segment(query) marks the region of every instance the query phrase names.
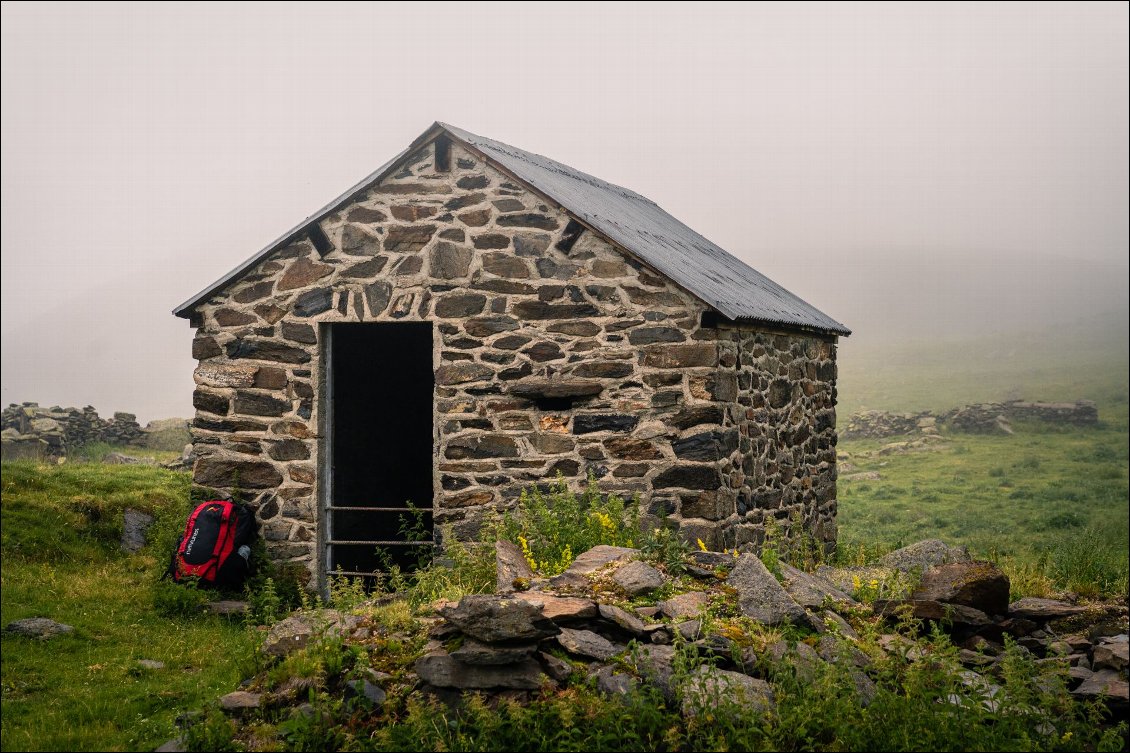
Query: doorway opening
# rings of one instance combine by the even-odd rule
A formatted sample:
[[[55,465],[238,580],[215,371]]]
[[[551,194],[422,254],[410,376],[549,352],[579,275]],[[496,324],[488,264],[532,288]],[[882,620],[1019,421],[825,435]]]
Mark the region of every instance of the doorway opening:
[[[415,568],[422,556],[429,555],[433,540],[433,335],[431,323],[343,324],[324,325],[323,379],[322,532],[324,573],[366,576],[395,564],[406,570]]]

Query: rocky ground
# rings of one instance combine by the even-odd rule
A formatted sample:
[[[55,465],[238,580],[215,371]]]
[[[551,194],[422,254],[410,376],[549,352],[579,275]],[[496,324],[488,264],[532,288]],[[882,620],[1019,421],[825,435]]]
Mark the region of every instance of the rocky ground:
[[[580,555],[564,573],[547,579],[532,573],[518,548],[504,541],[496,544],[497,592],[432,604],[412,629],[384,624],[371,609],[299,611],[270,628],[261,650],[270,657],[286,657],[331,634],[351,645],[411,645],[415,629],[417,651],[408,664],[377,662],[338,686],[345,696],[362,696],[379,708],[390,691],[430,693],[450,702],[469,692],[510,699],[530,699],[580,678],[592,681],[600,692],[614,698],[649,684],[685,715],[699,714],[707,701],[721,693],[753,709],[774,708],[773,672],[785,662],[801,677],[813,676],[824,663],[850,670],[859,705],[868,705],[876,693],[875,663],[896,655],[909,662],[934,661],[930,649],[906,637],[906,625],[940,626],[956,648],[967,690],[991,705],[1004,669],[1007,644],[1039,663],[1052,664],[1066,674],[1069,691],[1078,699],[1099,699],[1118,720],[1128,709],[1127,604],[1027,598],[1009,604],[1009,578],[990,563],[972,561],[966,551],[932,539],[895,551],[870,568],[822,568],[812,574],[774,562],[774,573],[754,554],[695,552],[686,558],[685,573],[676,578],[642,559],[638,550],[602,545]],[[220,699],[220,707],[235,719],[248,719],[266,710],[310,714],[299,679],[271,685],[262,674]],[[368,606],[395,603],[388,595]],[[687,667],[686,656],[696,657],[697,666]],[[761,641],[747,640],[752,630]]]

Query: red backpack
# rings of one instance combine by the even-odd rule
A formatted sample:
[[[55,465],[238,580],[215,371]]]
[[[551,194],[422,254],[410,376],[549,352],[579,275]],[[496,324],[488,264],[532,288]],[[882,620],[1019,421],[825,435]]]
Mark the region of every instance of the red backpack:
[[[246,507],[229,501],[217,500],[199,504],[189,517],[182,538],[173,554],[169,572],[174,581],[181,582],[188,578],[196,578],[198,585],[213,588],[239,588],[249,574],[249,559],[239,554],[240,547],[250,545],[256,533],[256,525],[253,513]]]

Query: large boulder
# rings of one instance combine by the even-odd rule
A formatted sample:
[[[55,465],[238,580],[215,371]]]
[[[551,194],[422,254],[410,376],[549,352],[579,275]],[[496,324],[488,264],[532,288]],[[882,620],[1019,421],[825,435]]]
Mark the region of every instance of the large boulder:
[[[756,555],[747,553],[740,556],[726,583],[737,591],[739,609],[743,615],[759,622],[771,625],[800,621],[805,618],[806,613],[803,607],[797,604]]]
[[[455,605],[446,605],[440,609],[441,615],[467,635],[486,643],[530,642],[554,635],[558,632],[558,628],[543,613],[541,605],[523,599],[503,596],[477,594],[465,596]]]
[[[1085,613],[1088,608],[1057,600],[1032,597],[1025,597],[1009,605],[1008,610],[1008,616],[1034,620],[1048,620],[1072,616]]]
[[[993,564],[986,562],[958,562],[932,567],[924,573],[918,587],[911,595],[911,600],[932,601],[969,607],[991,615],[1004,615],[1008,613],[1010,586],[1009,577]]]

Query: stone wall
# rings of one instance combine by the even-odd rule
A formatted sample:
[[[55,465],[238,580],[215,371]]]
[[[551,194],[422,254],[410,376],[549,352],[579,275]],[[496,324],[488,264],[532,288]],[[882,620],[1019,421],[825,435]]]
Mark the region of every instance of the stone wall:
[[[797,520],[830,553],[836,542],[836,362],[835,340],[817,336],[732,329],[723,331],[721,381],[727,393],[736,387],[736,402],[729,408],[729,420],[737,429],[737,441],[724,468],[728,488],[735,493],[734,516],[726,520],[722,529],[724,546],[742,549],[761,547],[767,521],[774,520],[777,528],[788,535],[801,533],[790,530]]]
[[[925,434],[937,434],[937,424],[943,424],[954,430],[970,433],[986,433],[1011,434],[1011,421],[1038,421],[1076,426],[1091,426],[1098,423],[1097,406],[1093,401],[1083,399],[1070,403],[1048,403],[1017,400],[997,403],[983,403],[961,406],[939,414],[929,412],[909,413],[893,413],[872,410],[854,414],[840,433],[843,439],[877,438],[918,433]]]
[[[111,419],[102,419],[91,405],[82,409],[57,407],[43,408],[33,401],[20,404],[11,404],[0,413],[0,427],[3,431],[4,459],[20,458],[53,460],[67,456],[68,450],[94,442],[104,442],[117,445],[136,445],[142,442],[144,433],[133,414],[116,412]]]
[[[486,511],[511,505],[525,487],[561,476],[577,486],[591,473],[604,489],[639,495],[652,514],[668,512],[688,537],[721,544],[721,528],[734,523],[739,492],[765,488],[799,489],[819,486],[820,491],[788,493],[789,504],[811,505],[819,497],[834,497],[834,473],[798,467],[823,456],[824,449],[789,453],[788,472],[767,464],[742,471],[737,436],[742,430],[766,432],[765,422],[789,419],[790,430],[757,447],[765,458],[781,452],[781,441],[807,442],[802,423],[815,420],[811,449],[835,439],[831,412],[834,348],[812,346],[808,338],[760,341],[752,332],[701,327],[703,303],[570,220],[567,215],[456,145],[452,147],[450,172],[436,172],[428,144],[394,175],[320,223],[331,247],[322,255],[304,238],[282,249],[197,309],[194,442],[196,484],[230,493],[236,486],[254,496],[274,556],[315,566],[320,322],[427,321],[435,323],[435,521],[452,523],[459,536],[474,537]],[[741,423],[737,416],[799,368],[786,405]],[[743,347],[773,349],[785,371],[776,381],[756,376],[758,357],[738,359]],[[763,435],[741,436],[749,447]],[[570,409],[555,408],[563,398],[573,401]],[[738,380],[749,382],[738,397]]]
[[[1096,403],[1090,400],[1078,400],[1073,403],[1048,403],[1021,401],[1012,401],[1001,404],[1000,412],[1011,421],[1030,421],[1034,420],[1080,426],[1090,426],[1098,423],[1098,413]]]
[[[936,416],[929,412],[907,413],[897,413],[875,410],[868,410],[852,415],[840,431],[840,436],[844,439],[878,438],[915,433],[926,427],[933,428],[936,424]]]

